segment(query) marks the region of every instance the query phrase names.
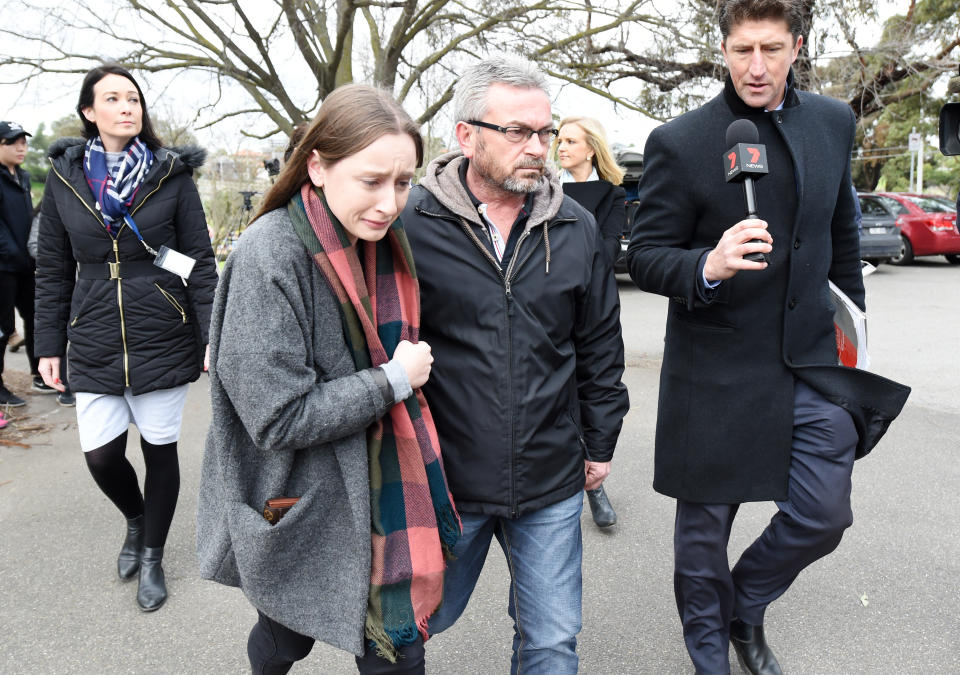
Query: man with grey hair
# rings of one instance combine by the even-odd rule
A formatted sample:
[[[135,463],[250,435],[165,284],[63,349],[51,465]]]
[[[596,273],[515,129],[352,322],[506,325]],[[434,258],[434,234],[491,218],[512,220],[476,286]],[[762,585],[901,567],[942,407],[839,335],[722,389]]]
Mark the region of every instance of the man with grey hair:
[[[452,625],[466,607],[494,535],[505,553],[511,575],[509,613],[514,622],[512,673],[576,673],[576,638],[581,626],[581,515],[583,487],[595,488],[606,478],[629,398],[621,381],[624,365],[617,287],[604,258],[594,218],[565,195],[545,158],[555,132],[545,77],[530,63],[509,57],[480,62],[464,73],[455,90],[456,134],[460,149],[431,161],[421,184],[414,188],[402,217],[413,249],[422,295],[422,338],[432,344],[435,360],[431,381],[425,389],[437,425],[449,486],[461,516],[463,535],[446,570],[443,602],[428,623],[432,635]]]

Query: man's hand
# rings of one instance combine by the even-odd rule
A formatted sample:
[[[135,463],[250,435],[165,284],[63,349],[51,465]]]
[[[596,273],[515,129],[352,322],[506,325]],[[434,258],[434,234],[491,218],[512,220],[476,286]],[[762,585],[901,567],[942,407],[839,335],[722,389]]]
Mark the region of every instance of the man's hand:
[[[704,275],[709,282],[721,281],[731,278],[741,270],[761,270],[767,268],[767,263],[745,260],[743,256],[755,252],[769,253],[772,249],[772,237],[767,230],[767,222],[757,219],[747,219],[737,223],[724,233],[717,245],[707,256],[704,269]],[[760,242],[750,243],[755,239]]]
[[[592,490],[599,487],[610,473],[611,466],[611,462],[592,462],[585,459],[585,472],[586,476],[585,489]]]
[[[59,378],[61,357],[40,357],[38,364],[38,372],[41,376],[45,384],[60,392],[64,392],[66,388]]]

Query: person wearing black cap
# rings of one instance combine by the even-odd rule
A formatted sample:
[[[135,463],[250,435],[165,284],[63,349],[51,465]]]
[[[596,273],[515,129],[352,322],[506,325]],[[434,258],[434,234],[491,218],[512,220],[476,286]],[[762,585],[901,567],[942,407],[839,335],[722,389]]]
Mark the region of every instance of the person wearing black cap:
[[[36,390],[46,393],[55,393],[53,389],[44,384],[38,373],[33,344],[34,304],[34,262],[28,251],[27,244],[32,218],[32,203],[30,191],[30,175],[19,166],[24,162],[27,150],[27,137],[32,136],[15,122],[0,121],[0,405],[15,407],[26,405],[25,400],[8,390],[2,382],[4,356],[8,340],[15,329],[15,309],[20,312],[24,325],[24,341]]]

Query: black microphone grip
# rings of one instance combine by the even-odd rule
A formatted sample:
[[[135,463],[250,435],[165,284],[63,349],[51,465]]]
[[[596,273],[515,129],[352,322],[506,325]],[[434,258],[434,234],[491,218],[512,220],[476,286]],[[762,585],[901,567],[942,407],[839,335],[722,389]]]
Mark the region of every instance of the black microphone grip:
[[[724,155],[725,181],[742,182],[746,207],[747,218],[759,218],[754,185],[754,177],[759,178],[768,173],[765,148],[759,141],[759,132],[754,122],[745,118],[740,118],[733,121],[727,128],[724,145],[731,148]],[[747,261],[770,263],[767,257],[763,252],[753,252],[742,256]],[[754,239],[749,243],[763,243],[762,239]]]
[[[743,187],[746,206],[747,218],[758,218],[755,192],[752,178],[748,176],[743,179]],[[770,263],[766,254],[758,251],[745,254],[743,257],[746,260],[755,262]],[[753,239],[749,243],[763,243],[762,239]]]

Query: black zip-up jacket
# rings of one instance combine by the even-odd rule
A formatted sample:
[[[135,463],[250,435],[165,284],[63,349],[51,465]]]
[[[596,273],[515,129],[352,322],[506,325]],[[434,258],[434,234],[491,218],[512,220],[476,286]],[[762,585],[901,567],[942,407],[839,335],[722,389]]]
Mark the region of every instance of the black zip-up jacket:
[[[15,168],[16,176],[12,175],[5,167],[0,166],[0,272],[30,272],[33,268],[33,260],[27,249],[27,241],[30,229],[32,212],[32,202],[30,194],[30,175],[19,167]]]
[[[483,241],[487,235],[459,177],[458,166],[464,160],[459,152],[442,156],[429,165],[423,184],[414,188],[402,217],[411,243],[421,291],[421,338],[431,345],[435,361],[425,392],[436,422],[450,489],[460,510],[515,518],[568,498],[584,488],[584,460],[610,461],[629,402],[623,382],[624,358],[616,281],[604,261],[594,217],[564,194],[551,174],[535,192],[532,210],[506,269],[502,269]]]
[[[197,260],[186,284],[177,276],[151,264],[154,259],[125,222],[114,240],[107,232],[82,170],[84,144],[81,139],[60,139],[49,149],[50,169],[42,202],[38,241],[35,349],[37,356],[68,356],[70,387],[76,391],[120,395],[129,386],[135,395],[195,381],[201,372],[217,273],[201,202],[191,173],[202,164],[206,153],[200,148],[158,149],[129,213],[146,241],[155,251],[164,245]],[[120,263],[113,271],[121,278],[110,278],[109,263]],[[84,278],[101,269],[105,278]]]

